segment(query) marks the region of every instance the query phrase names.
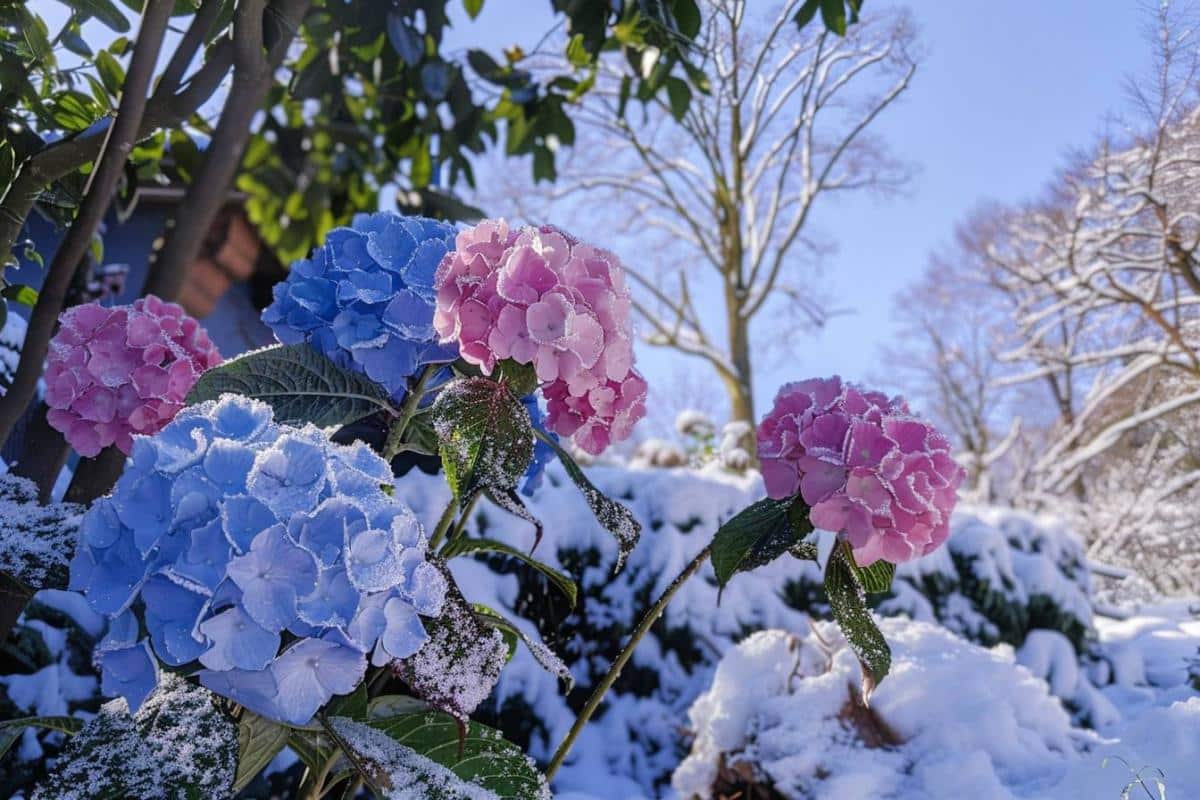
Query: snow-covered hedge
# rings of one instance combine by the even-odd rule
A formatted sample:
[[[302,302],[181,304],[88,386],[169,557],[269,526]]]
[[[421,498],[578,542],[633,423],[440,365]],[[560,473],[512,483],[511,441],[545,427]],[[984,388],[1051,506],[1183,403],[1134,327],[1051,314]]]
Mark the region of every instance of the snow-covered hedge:
[[[1200,786],[1200,696],[1161,696],[1141,707],[1128,707],[1128,716],[1098,732],[1074,728],[1066,712],[1044,682],[1015,662],[1011,647],[982,648],[929,623],[890,618],[881,626],[893,649],[893,671],[872,696],[869,709],[861,704],[859,666],[833,626],[820,623],[804,632],[765,631],[752,635],[722,659],[710,688],[693,705],[688,716],[695,735],[692,750],[673,775],[672,784],[682,800],[720,796],[747,796],[788,800],[831,797],[868,797],[880,800],[991,800],[1119,797],[1131,777],[1114,758],[1119,757],[1135,767],[1150,763],[1164,772],[1171,796],[1192,797]],[[1105,757],[1114,757],[1108,768],[1101,767]]]
[[[528,502],[532,512],[545,522],[546,533],[536,553],[579,581],[581,602],[573,612],[560,593],[517,591],[537,578],[521,564],[498,555],[454,564],[459,583],[472,601],[483,602],[527,621],[527,633],[537,634],[564,656],[576,680],[576,689],[565,701],[554,682],[523,649],[508,669],[491,701],[491,720],[536,757],[545,758],[573,721],[574,715],[646,608],[728,517],[762,495],[760,479],[754,473],[738,476],[714,463],[703,470],[594,467],[589,472],[600,490],[628,505],[646,530],[623,573],[611,574],[617,550],[556,466],[548,469],[546,486]],[[599,720],[588,727],[556,783],[559,788],[588,789],[599,773],[629,779],[613,797],[656,796],[688,748],[683,731],[686,708],[706,688],[717,661],[750,633],[764,629],[806,630],[810,617],[825,615],[817,566],[787,556],[752,573],[737,576],[719,596],[710,569],[684,587],[626,667],[604,706]],[[879,611],[940,623],[964,637],[988,646],[1000,642],[1021,646],[1034,629],[1061,634],[1069,652],[1084,649],[1093,618],[1087,595],[1088,575],[1079,541],[1051,521],[1008,510],[968,507],[955,515],[949,548],[899,568],[894,595],[885,596]],[[533,543],[533,527],[496,509],[476,512],[472,531],[527,549]],[[405,479],[399,492],[427,523],[436,517],[448,496],[439,481]]]

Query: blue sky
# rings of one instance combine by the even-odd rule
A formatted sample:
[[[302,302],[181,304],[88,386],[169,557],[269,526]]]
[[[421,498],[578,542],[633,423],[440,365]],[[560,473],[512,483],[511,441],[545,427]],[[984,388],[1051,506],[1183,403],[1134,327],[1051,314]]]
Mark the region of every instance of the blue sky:
[[[877,128],[899,156],[918,167],[907,196],[882,202],[867,197],[845,198],[822,209],[815,221],[821,230],[839,242],[838,251],[825,262],[825,281],[840,305],[854,308],[853,314],[835,318],[821,334],[798,341],[791,359],[778,358],[755,369],[758,413],[765,411],[779,383],[812,375],[838,373],[858,381],[880,373],[879,347],[893,335],[892,305],[894,293],[921,275],[930,252],[951,238],[955,223],[982,199],[1016,201],[1038,192],[1071,148],[1088,145],[1109,114],[1125,109],[1125,77],[1146,70],[1150,52],[1142,34],[1147,18],[1139,2],[1083,0],[926,0],[911,5],[926,53],[905,100],[882,117]],[[514,43],[532,46],[552,23],[546,0],[486,0],[482,16],[472,24],[460,13],[448,43],[453,47],[481,46],[495,51]],[[670,380],[686,363],[656,350],[639,354],[650,379]],[[749,0],[750,13],[766,13],[774,4]],[[759,322],[758,334],[778,335],[765,318]]]

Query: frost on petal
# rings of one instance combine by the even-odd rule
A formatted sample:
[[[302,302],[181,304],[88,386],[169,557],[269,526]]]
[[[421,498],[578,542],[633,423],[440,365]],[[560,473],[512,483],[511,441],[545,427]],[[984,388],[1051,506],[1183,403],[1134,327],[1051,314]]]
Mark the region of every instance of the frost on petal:
[[[334,694],[344,694],[353,691],[365,672],[366,658],[354,649],[333,642],[313,639],[305,639],[292,646],[275,660],[270,669],[277,684],[287,689],[280,692],[276,700],[279,716],[283,721],[299,725],[306,724]]]

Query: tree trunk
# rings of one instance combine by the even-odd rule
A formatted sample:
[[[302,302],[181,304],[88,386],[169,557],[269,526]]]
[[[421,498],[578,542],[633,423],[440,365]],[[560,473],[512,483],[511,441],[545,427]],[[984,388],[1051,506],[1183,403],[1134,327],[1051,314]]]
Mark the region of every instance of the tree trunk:
[[[727,282],[725,290],[725,299],[727,322],[728,350],[730,361],[734,369],[734,374],[722,376],[728,394],[730,407],[730,421],[743,421],[755,426],[754,406],[752,384],[752,370],[749,335],[749,322],[741,316],[741,303],[736,289]]]

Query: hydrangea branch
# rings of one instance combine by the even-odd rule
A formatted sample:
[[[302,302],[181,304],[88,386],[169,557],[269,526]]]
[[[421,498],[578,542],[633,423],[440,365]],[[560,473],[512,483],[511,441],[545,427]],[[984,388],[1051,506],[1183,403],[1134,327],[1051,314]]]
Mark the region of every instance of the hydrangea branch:
[[[383,458],[390,463],[403,449],[403,437],[410,422],[417,412],[427,384],[438,370],[440,366],[431,364],[425,366],[414,385],[410,389],[400,410],[400,415],[390,427],[383,449]]]
[[[669,603],[678,591],[707,561],[712,551],[712,545],[708,544],[685,567],[643,617],[625,645],[595,688],[566,736],[559,745],[545,773],[546,778],[549,782],[561,767],[579,735],[610,689],[642,639],[662,614]]]
[[[148,0],[119,104],[116,118],[108,128],[100,156],[91,177],[76,219],[52,260],[32,314],[17,370],[12,383],[0,401],[0,444],[7,439],[34,396],[51,336],[75,272],[105,214],[139,132],[158,55],[173,5],[169,0]]]

